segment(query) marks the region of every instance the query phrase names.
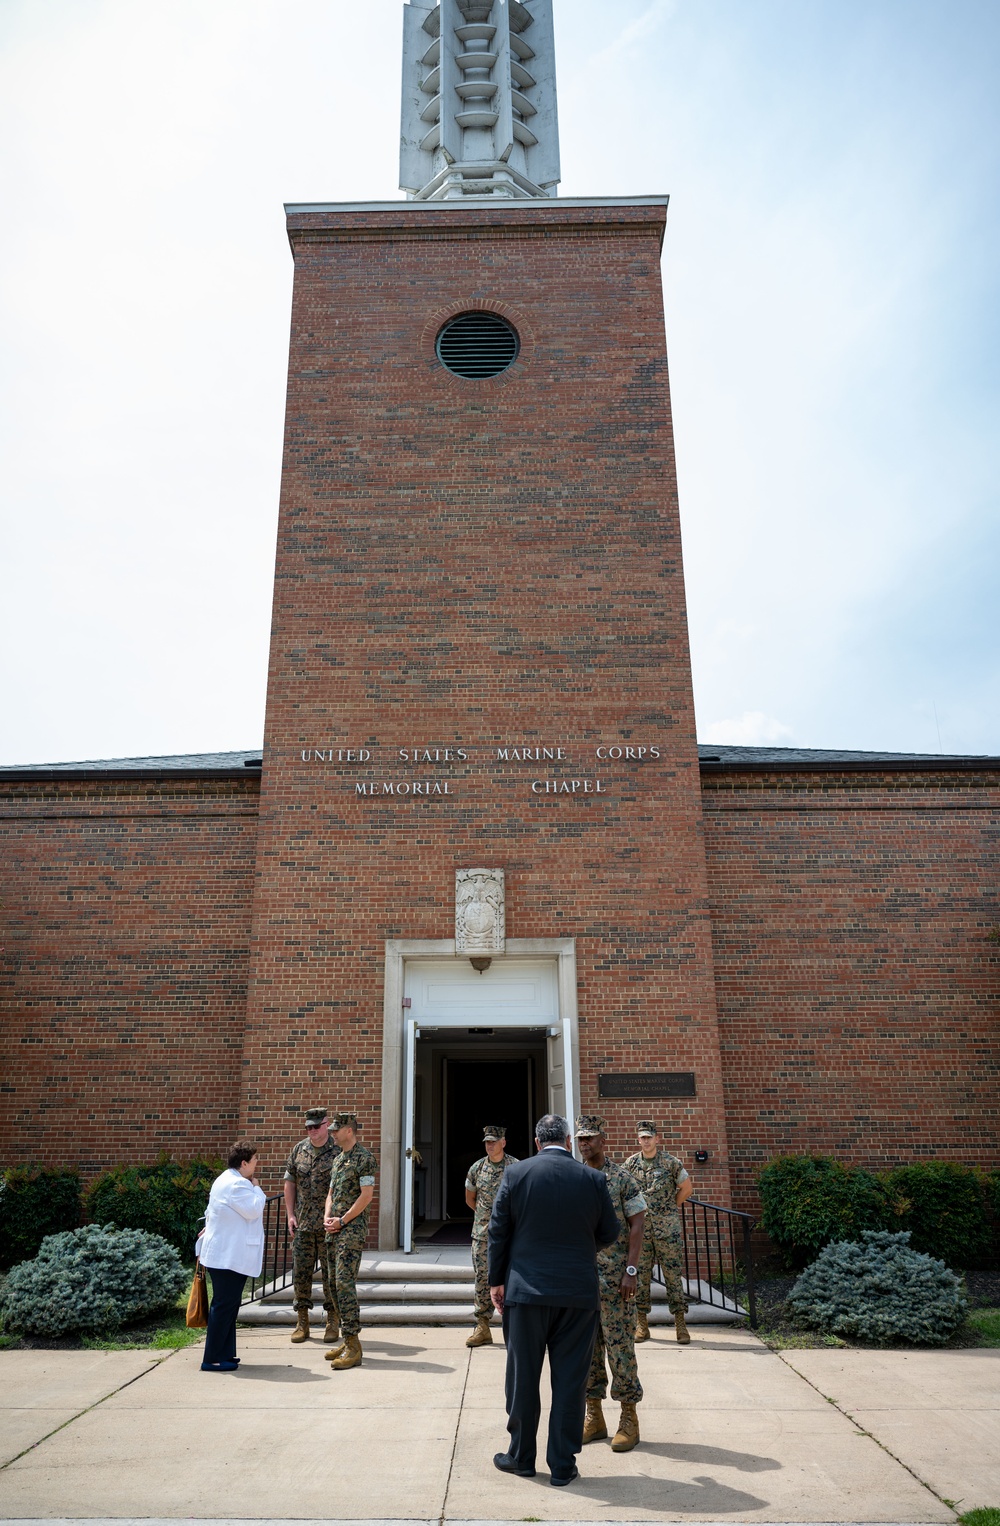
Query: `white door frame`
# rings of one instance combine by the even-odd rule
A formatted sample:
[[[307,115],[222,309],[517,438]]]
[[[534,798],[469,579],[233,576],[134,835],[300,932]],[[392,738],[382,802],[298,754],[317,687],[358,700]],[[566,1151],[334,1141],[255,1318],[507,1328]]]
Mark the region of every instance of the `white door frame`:
[[[413,1149],[413,1094],[417,1024],[404,1007],[405,965],[411,961],[453,958],[464,963],[469,956],[456,953],[454,940],[415,940],[393,939],[385,942],[385,955],[380,1160],[379,1249],[388,1250],[400,1247],[400,1225],[412,1226],[412,1157],[404,1153]],[[567,1088],[566,1108],[571,1122],[580,1093],[576,949],[574,938],[550,939],[507,939],[505,953],[489,956],[496,961],[551,959],[557,966],[558,1021],[562,1029],[562,1041]],[[491,1019],[492,1027],[524,1028],[524,1018],[513,1020]],[[468,1027],[468,1019],[434,1020],[433,1027]],[[411,1162],[406,1172],[401,1168],[407,1159]]]

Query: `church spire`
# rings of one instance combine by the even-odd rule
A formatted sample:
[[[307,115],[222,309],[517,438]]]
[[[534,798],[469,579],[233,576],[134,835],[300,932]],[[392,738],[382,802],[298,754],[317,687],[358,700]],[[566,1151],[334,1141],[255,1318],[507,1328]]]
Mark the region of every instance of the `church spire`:
[[[404,11],[400,184],[414,199],[441,200],[474,195],[520,199],[553,196],[560,178],[552,0],[407,0]]]

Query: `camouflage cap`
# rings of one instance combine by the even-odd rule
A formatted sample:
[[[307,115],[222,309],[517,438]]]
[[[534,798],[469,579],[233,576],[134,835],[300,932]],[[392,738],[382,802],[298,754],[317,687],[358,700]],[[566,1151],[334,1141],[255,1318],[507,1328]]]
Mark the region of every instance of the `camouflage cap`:
[[[500,1124],[483,1125],[483,1142],[496,1142],[506,1137],[506,1125]]]
[[[334,1116],[332,1120],[332,1126],[335,1130],[344,1127],[350,1127],[357,1130],[358,1126],[358,1120],[356,1115],[352,1112],[342,1111],[338,1111]]]
[[[655,1122],[650,1120],[640,1120],[637,1125],[637,1136],[649,1135],[654,1136],[658,1134],[659,1130]]]
[[[309,1107],[304,1114],[304,1124],[318,1125],[328,1118],[328,1109],[325,1107]]]
[[[577,1117],[575,1131],[577,1136],[590,1137],[605,1134],[605,1121],[598,1115],[581,1114]]]

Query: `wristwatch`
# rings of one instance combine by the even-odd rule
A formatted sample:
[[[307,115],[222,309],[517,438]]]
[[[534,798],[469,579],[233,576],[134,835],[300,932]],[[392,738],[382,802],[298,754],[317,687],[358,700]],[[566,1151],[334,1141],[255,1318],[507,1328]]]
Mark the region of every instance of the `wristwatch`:
[[[630,1265],[626,1265],[625,1271],[627,1275],[632,1276],[637,1276],[637,1267]]]

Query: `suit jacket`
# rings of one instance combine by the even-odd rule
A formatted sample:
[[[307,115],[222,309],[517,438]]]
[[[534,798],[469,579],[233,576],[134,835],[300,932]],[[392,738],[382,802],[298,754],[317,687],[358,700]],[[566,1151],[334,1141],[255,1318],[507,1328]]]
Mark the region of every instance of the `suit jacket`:
[[[531,1158],[507,1166],[494,1203],[488,1231],[488,1273],[490,1286],[505,1285],[505,1303],[549,1305],[568,1308],[600,1309],[600,1297],[596,1258],[597,1250],[616,1241],[620,1231],[604,1175],[579,1163],[564,1149],[545,1149]]]

